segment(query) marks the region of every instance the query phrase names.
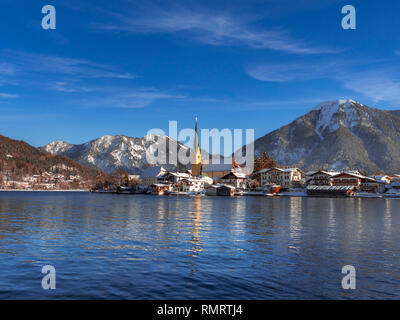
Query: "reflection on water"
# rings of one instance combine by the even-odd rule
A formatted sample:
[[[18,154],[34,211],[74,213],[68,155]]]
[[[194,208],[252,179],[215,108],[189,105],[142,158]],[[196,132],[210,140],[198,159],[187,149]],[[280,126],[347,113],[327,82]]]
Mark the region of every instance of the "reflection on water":
[[[397,199],[330,199],[291,197],[272,198],[266,197],[245,197],[239,198],[217,197],[130,196],[109,194],[25,192],[0,192],[0,298],[17,298],[40,299],[52,298],[163,299],[270,299],[287,298],[291,299],[358,298],[400,298],[399,242],[400,212]],[[355,265],[357,272],[357,291],[344,291],[341,287],[341,267],[347,264]],[[57,289],[51,292],[41,289],[41,267],[46,264],[54,265],[57,272]]]

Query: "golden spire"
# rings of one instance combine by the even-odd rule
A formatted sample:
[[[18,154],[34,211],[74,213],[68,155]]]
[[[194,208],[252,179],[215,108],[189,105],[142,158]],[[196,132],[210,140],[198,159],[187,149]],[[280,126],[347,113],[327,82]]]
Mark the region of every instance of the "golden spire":
[[[193,148],[192,159],[192,175],[195,176],[200,176],[202,167],[201,160],[201,153],[199,145],[198,131],[197,124],[197,117],[195,117],[195,132]]]

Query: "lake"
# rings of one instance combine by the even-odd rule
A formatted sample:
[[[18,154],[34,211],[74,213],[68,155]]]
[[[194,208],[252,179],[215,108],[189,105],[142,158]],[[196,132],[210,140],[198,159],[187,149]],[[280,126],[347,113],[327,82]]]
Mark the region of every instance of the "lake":
[[[286,197],[203,197],[97,194],[82,192],[0,192],[0,299],[322,299],[400,299],[400,200],[390,199],[316,198]],[[56,290],[44,290],[41,285],[43,265],[53,265],[56,270]],[[340,284],[344,276],[341,272],[344,265],[353,265],[356,270],[356,290],[344,290]]]

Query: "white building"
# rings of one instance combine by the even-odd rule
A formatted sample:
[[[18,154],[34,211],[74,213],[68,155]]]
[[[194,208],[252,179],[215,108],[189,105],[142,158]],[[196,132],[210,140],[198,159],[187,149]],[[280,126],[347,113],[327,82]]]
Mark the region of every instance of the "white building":
[[[322,185],[327,186],[331,186],[332,184],[331,178],[335,175],[336,175],[340,172],[319,170],[319,171],[307,173],[306,177],[307,175],[306,181],[307,185],[315,185],[320,186]]]
[[[199,192],[203,190],[204,188],[204,181],[200,179],[194,178],[188,178],[180,181],[178,185],[180,190],[180,191],[187,192]]]
[[[245,189],[247,188],[248,176],[247,178],[246,174],[237,172],[232,172],[228,174],[227,174],[221,178],[221,182],[224,184],[230,185],[235,187],[236,188],[240,188]]]
[[[271,168],[267,169],[259,170],[260,176],[260,182],[261,186],[275,185],[279,185],[283,188],[287,188],[300,187],[302,183],[302,179],[304,174],[299,168],[290,168],[286,169],[282,168]]]
[[[164,175],[168,172],[166,169],[161,166],[154,166],[146,168],[140,176],[141,181],[141,185],[144,185],[149,186],[155,184],[159,182],[158,178]]]

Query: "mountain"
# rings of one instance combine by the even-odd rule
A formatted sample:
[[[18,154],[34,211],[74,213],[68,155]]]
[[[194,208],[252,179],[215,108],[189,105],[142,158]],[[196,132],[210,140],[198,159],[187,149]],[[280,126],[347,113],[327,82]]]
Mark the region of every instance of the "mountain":
[[[0,171],[2,179],[21,181],[25,177],[35,175],[40,175],[45,173],[50,174],[60,174],[67,177],[72,176],[80,176],[82,180],[86,185],[98,179],[106,176],[104,173],[97,169],[85,167],[73,160],[63,156],[51,155],[22,141],[13,140],[4,136],[0,135]]]
[[[146,166],[150,165],[165,164],[158,161],[149,161],[146,155],[148,149],[151,153],[161,146],[166,144],[166,149],[160,148],[157,155],[160,156],[164,154],[168,164],[171,155],[174,157],[180,152],[189,152],[189,148],[178,142],[164,135],[159,135],[149,134],[142,138],[135,138],[122,135],[106,135],[94,140],[81,144],[76,145],[61,141],[51,142],[40,149],[52,154],[66,156],[77,161],[83,165],[99,168],[107,173],[111,173],[117,170],[123,170],[131,174],[140,174]],[[165,167],[169,169],[184,168],[183,164],[178,163],[177,165],[166,165]],[[170,154],[170,146],[172,150]]]
[[[319,104],[306,114],[298,118],[291,123],[256,140],[254,145],[255,157],[265,151],[278,163],[283,165],[296,166],[308,171],[322,168],[335,170],[356,168],[373,173],[380,171],[391,172],[400,172],[400,111],[386,111],[370,107],[352,100],[338,100]]]

